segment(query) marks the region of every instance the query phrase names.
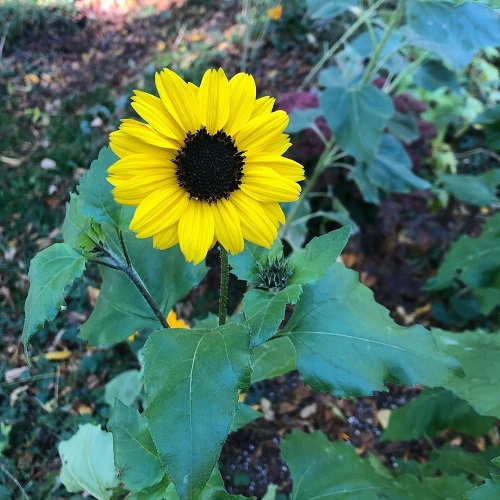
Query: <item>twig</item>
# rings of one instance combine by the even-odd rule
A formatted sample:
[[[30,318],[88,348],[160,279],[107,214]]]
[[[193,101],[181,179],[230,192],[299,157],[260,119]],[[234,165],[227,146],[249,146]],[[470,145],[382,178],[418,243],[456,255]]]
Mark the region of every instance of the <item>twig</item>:
[[[30,500],[26,492],[19,482],[4,466],[0,464],[0,468],[16,485],[21,492],[23,496],[26,500]]]
[[[0,41],[0,60],[2,59],[2,55],[4,46],[8,32],[10,26],[10,22],[12,21],[8,21],[5,26],[4,33],[1,40]]]
[[[475,154],[480,154],[480,153],[484,154],[493,158],[497,161],[500,162],[500,155],[499,155],[494,152],[484,148],[478,147],[480,148],[476,148],[463,152],[459,153],[455,153],[456,158],[461,158],[474,155]]]

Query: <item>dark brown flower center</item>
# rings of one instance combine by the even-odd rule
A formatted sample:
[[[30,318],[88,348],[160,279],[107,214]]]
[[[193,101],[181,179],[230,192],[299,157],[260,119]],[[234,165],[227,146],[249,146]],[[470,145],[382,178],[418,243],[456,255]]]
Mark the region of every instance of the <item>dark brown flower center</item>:
[[[231,193],[239,188],[243,176],[244,152],[238,150],[233,139],[221,130],[211,136],[204,127],[194,133],[188,133],[184,145],[178,152],[177,157],[172,161],[177,165],[176,172],[178,184],[188,192],[191,199],[200,200],[209,203],[216,202],[222,198],[229,199]]]

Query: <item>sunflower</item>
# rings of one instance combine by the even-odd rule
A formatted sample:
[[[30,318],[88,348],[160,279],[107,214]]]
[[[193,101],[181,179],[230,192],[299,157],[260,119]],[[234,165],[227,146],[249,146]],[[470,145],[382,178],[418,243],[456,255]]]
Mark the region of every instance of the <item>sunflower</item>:
[[[110,134],[110,146],[120,159],[108,169],[108,180],[114,187],[112,193],[118,203],[137,207],[129,227],[140,238],[153,237],[153,245],[162,250],[178,244],[187,261],[198,263],[204,259],[208,251],[217,241],[231,254],[242,252],[246,240],[268,248],[276,238],[279,224],[285,224],[285,216],[278,202],[294,202],[300,195],[299,181],[304,178],[303,166],[281,155],[290,147],[289,137],[283,132],[289,122],[285,111],[272,111],[274,99],[268,96],[257,99],[255,81],[251,75],[240,73],[228,80],[222,69],[206,71],[199,86],[186,82],[171,70],[165,69],[154,78],[160,98],[136,89],[132,107],[146,123],[128,119],[122,120],[120,129]]]

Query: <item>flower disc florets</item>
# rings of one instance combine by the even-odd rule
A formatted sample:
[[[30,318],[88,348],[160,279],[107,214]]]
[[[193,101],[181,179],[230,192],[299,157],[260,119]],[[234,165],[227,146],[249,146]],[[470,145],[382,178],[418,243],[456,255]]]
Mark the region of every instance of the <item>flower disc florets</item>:
[[[175,173],[180,187],[184,188],[189,193],[190,199],[204,201],[210,203],[215,202],[222,198],[229,199],[231,193],[239,188],[243,176],[244,154],[235,145],[234,140],[222,130],[213,135],[208,134],[205,126],[193,134],[188,133],[184,146],[178,152],[177,157],[172,160],[177,166]]]

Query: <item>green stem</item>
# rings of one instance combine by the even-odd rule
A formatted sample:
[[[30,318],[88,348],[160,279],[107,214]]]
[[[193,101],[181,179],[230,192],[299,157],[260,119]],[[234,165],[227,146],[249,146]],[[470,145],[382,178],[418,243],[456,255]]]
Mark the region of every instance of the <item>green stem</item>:
[[[385,90],[388,94],[410,73],[417,67],[419,67],[422,63],[424,61],[429,57],[429,53],[422,54],[405,68],[399,73],[399,75],[392,80]]]
[[[224,249],[222,245],[219,244],[220,258],[221,265],[220,274],[220,287],[219,310],[219,325],[223,325],[226,323],[227,313],[228,288],[229,280],[229,272],[228,255],[226,249]]]
[[[375,49],[365,70],[364,76],[360,86],[366,85],[370,81],[374,75],[372,74],[375,65],[382,51],[390,37],[401,17],[402,16],[405,3],[404,0],[400,0],[397,4],[398,5],[393,13],[383,37],[382,38]]]
[[[110,248],[105,245],[98,245],[99,250],[112,261],[112,265],[104,262],[95,262],[111,268],[124,272],[134,284],[146,301],[163,327],[164,328],[169,328],[168,322],[158,306],[139,275],[131,263],[126,265],[120,259]]]
[[[297,90],[301,91],[305,88],[321,69],[323,66],[332,56],[356,31],[359,27],[367,21],[372,14],[385,0],[378,0],[361,15],[353,24],[321,58],[315,66],[311,70]]]

